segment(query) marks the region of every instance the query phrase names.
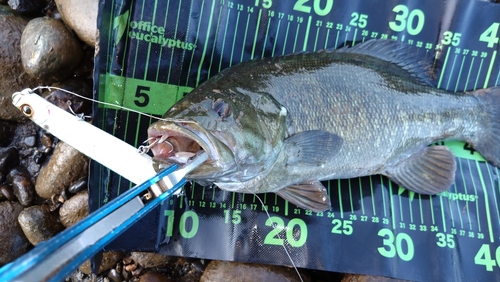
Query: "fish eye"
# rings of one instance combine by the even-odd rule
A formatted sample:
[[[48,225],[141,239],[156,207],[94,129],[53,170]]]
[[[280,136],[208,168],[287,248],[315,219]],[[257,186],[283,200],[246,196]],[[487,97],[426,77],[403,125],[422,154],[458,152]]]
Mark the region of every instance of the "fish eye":
[[[220,98],[218,98],[213,104],[212,108],[218,115],[220,117],[223,119],[229,117],[231,113],[230,114],[230,109],[229,104],[222,99]]]
[[[31,107],[32,106],[30,106],[26,104],[25,104],[20,107],[20,108],[23,114],[28,117],[31,117],[33,113],[33,111]]]

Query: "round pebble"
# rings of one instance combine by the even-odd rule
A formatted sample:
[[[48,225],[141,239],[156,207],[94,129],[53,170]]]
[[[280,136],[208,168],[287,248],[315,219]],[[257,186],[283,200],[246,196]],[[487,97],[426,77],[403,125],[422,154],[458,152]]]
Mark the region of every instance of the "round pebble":
[[[28,240],[25,236],[17,220],[18,216],[23,209],[22,205],[16,202],[5,201],[0,203],[0,238],[2,238],[0,241],[0,266],[10,262],[25,253],[30,244]]]
[[[296,272],[293,268],[291,268],[280,266],[257,264],[244,263],[220,261],[211,261],[205,270],[199,282],[226,281],[281,281],[285,282],[296,281],[301,281]],[[305,274],[301,272],[301,276],[304,281],[310,281],[311,279]]]
[[[6,199],[7,200],[12,201],[16,200],[16,197],[13,192],[12,187],[6,184],[5,184],[1,186],[0,187],[0,194],[2,198],[2,200]]]
[[[68,200],[64,202],[59,211],[60,219],[61,223],[66,227],[70,227],[88,215],[88,191],[82,191],[72,197]]]
[[[23,167],[16,167],[15,169],[11,170],[8,176],[8,181],[12,182],[12,187],[14,195],[15,195],[20,203],[24,206],[29,206],[33,201],[35,197],[34,189],[33,184],[30,178],[30,175],[27,170]]]
[[[45,81],[60,81],[71,75],[71,71],[79,64],[83,57],[83,52],[79,42],[67,27],[61,22],[55,19],[47,17],[40,17],[30,21],[23,32],[21,40],[21,54],[23,65],[27,73],[36,78],[42,79]]]
[[[19,214],[18,221],[24,233],[30,242],[34,245],[38,244],[49,239],[65,228],[58,220],[57,213],[50,212],[50,207],[46,205],[42,205],[40,206],[32,206],[25,209]]]
[[[169,281],[168,277],[162,274],[153,272],[147,272],[140,277],[139,282],[167,282]]]
[[[81,191],[86,190],[87,190],[88,187],[87,182],[87,178],[83,178],[77,181],[68,188],[68,192],[72,194],[75,194]]]
[[[59,142],[55,149],[51,158],[45,166],[40,171],[35,186],[36,191],[39,196],[46,199],[50,199],[55,194],[60,194],[64,190],[80,179],[84,178],[87,174],[89,161],[87,157],[64,142]]]
[[[98,31],[97,28],[97,17],[99,5],[99,0],[93,0],[81,1],[79,0],[56,0],[55,2],[64,22],[72,29],[73,29],[80,39],[90,46],[95,47],[97,40]]]
[[[19,91],[28,87],[33,87],[42,83],[39,79],[33,78],[26,73],[21,63],[21,56],[20,43],[23,30],[28,23],[26,19],[16,14],[7,6],[0,5],[0,82],[0,119],[7,120],[25,120],[27,119],[17,108],[13,106],[11,97],[14,92]]]

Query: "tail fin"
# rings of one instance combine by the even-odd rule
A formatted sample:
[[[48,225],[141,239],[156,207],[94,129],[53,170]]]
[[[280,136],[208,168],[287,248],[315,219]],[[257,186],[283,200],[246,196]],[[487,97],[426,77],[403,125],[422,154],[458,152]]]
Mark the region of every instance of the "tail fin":
[[[485,108],[489,115],[489,125],[486,125],[487,130],[481,139],[477,140],[474,145],[474,149],[478,151],[484,158],[496,166],[500,168],[500,85],[495,87],[492,87],[475,91],[473,93],[479,100],[482,106]]]

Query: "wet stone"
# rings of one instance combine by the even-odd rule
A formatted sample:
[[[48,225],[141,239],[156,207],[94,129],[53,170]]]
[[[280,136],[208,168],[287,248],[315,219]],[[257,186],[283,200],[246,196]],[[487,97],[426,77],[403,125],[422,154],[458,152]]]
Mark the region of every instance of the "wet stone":
[[[23,206],[27,206],[31,205],[35,197],[35,194],[33,184],[30,178],[30,175],[27,170],[23,167],[18,167],[12,170],[11,170],[7,178],[10,183],[12,183],[12,187],[14,195],[16,196],[18,200]]]
[[[52,148],[53,144],[53,139],[52,135],[51,135],[47,133],[43,133],[40,141],[43,147],[44,146],[46,148]]]
[[[166,282],[171,281],[173,280],[169,280],[168,277],[163,274],[159,273],[151,272],[147,272],[140,277],[139,282]]]
[[[77,181],[68,188],[68,192],[72,194],[75,194],[81,191],[86,190],[87,190],[88,187],[86,178],[83,178]]]
[[[82,61],[83,53],[80,43],[66,26],[61,22],[52,18],[46,17],[40,18],[36,18],[30,21],[23,32],[21,40],[21,55],[23,65],[27,73],[36,78],[42,79],[47,82],[50,81],[60,81],[70,76],[73,69]]]
[[[148,252],[132,252],[130,256],[132,260],[140,265],[145,268],[151,268],[163,266],[167,264],[172,261],[172,258],[170,257],[159,254]]]
[[[11,8],[13,10],[19,13],[28,14],[33,14],[41,12],[46,4],[47,1],[41,0],[8,0],[8,4]]]
[[[24,140],[24,142],[27,146],[31,147],[35,146],[36,141],[36,137],[34,136],[27,136]]]
[[[84,178],[87,174],[89,161],[87,157],[75,149],[63,142],[59,142],[55,149],[51,158],[45,166],[41,169],[36,182],[35,189],[39,196],[46,199],[50,199],[55,194],[59,194],[80,179]]]
[[[122,258],[123,254],[120,252],[105,252],[104,254],[103,252],[103,257],[99,268],[98,273],[101,273],[111,268]],[[91,273],[90,262],[91,261],[87,260],[79,267],[79,270],[84,273],[88,275],[92,274]]]
[[[301,281],[296,272],[293,268],[291,268],[280,266],[257,264],[243,263],[219,261],[211,261],[205,270],[199,282],[224,281]],[[312,281],[305,273],[301,273],[301,276],[304,281]]]
[[[4,174],[6,174],[9,169],[18,165],[19,163],[19,153],[17,149],[13,147],[9,147],[11,148],[0,148],[0,171]]]
[[[46,205],[42,205],[40,206],[32,206],[25,209],[19,214],[18,221],[24,233],[30,242],[34,245],[38,244],[49,239],[64,229],[64,227],[58,220],[57,213],[50,212],[50,207]]]
[[[0,186],[0,200],[4,200],[15,201],[16,199],[16,197],[13,192],[12,187],[6,184],[4,184]]]
[[[19,121],[28,119],[16,108],[12,104],[12,94],[25,88],[40,85],[42,81],[29,76],[24,69],[21,62],[21,53],[20,46],[21,36],[24,29],[28,22],[26,19],[16,14],[7,6],[0,5],[0,82],[0,119],[5,120],[10,120]]]
[[[0,241],[0,265],[3,265],[15,259],[25,253],[30,245],[29,241],[25,236],[17,220],[19,215],[23,209],[22,205],[16,202],[4,201],[0,203],[0,238],[2,238]]]
[[[92,47],[95,47],[97,39],[97,16],[99,4],[99,0],[89,0],[85,1],[75,0],[56,0],[55,2],[64,22],[72,29],[73,29],[80,39]]]
[[[120,272],[119,273],[116,269],[112,269],[108,272],[108,276],[107,277],[112,281],[116,282],[120,282],[124,281],[124,278]]]
[[[61,223],[66,227],[70,227],[88,215],[88,191],[82,191],[72,197],[68,200],[64,202],[59,211],[60,219]]]

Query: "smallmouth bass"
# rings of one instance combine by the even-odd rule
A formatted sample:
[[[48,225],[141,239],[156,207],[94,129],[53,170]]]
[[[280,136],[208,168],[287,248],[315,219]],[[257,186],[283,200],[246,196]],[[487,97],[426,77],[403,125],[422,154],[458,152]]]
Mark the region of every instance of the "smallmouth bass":
[[[187,177],[203,185],[214,183],[223,190],[248,193],[274,192],[299,207],[316,211],[328,210],[331,206],[327,191],[319,181],[381,174],[407,189],[424,194],[436,194],[448,189],[453,183],[456,169],[455,156],[446,146],[428,146],[440,140],[458,140],[467,142],[495,166],[500,167],[500,88],[496,87],[461,93],[454,93],[432,87],[432,70],[415,57],[408,55],[408,46],[394,41],[372,40],[350,48],[259,59],[238,64],[223,71],[199,86],[168,110],[161,121],[154,122],[148,129],[151,150],[157,163],[176,161],[178,155],[205,150],[210,158]]]

